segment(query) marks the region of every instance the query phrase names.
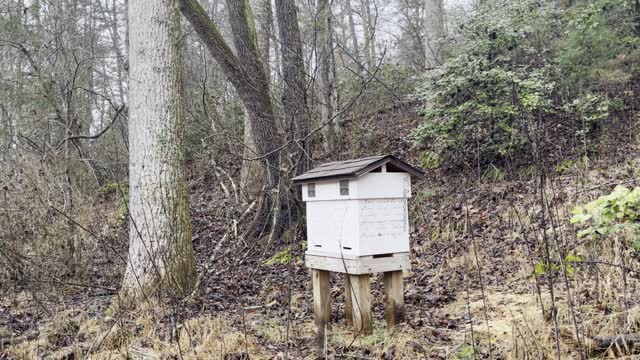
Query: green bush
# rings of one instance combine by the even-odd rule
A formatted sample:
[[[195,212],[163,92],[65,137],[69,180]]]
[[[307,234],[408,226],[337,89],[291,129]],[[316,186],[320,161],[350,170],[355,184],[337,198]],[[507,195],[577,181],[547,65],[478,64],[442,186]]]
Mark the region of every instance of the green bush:
[[[638,68],[614,69],[606,69],[610,61],[631,53],[630,49],[638,49],[640,38],[634,30],[637,26],[637,10],[634,2],[623,0],[600,0],[579,6],[566,12],[566,24],[564,28],[563,35],[559,40],[557,46],[559,50],[557,58],[563,73],[571,88],[575,90],[581,87],[597,85],[608,72],[622,71],[627,73],[618,77],[619,82],[623,82],[638,72]]]
[[[557,143],[570,143],[573,137],[587,145],[596,123],[608,119],[616,102],[611,99],[611,94],[600,91],[602,79],[618,78],[627,82],[638,78],[637,66],[628,61],[639,47],[639,36],[629,24],[635,22],[631,0],[600,0],[566,9],[558,7],[554,2],[528,0],[516,1],[498,0],[489,4],[461,25],[456,42],[450,50],[451,57],[444,65],[426,74],[417,91],[419,96],[425,100],[424,121],[414,133],[415,143],[425,149],[429,158],[447,159],[446,165],[453,166],[469,163],[485,166],[517,159],[525,164],[531,162],[536,136]],[[543,136],[541,128],[548,129],[549,140]]]
[[[571,223],[576,225],[581,229],[577,234],[578,237],[593,236],[591,237],[605,236],[612,233],[625,231],[629,231],[633,234],[634,241],[633,245],[636,250],[640,250],[640,239],[638,235],[640,228],[640,186],[632,190],[619,185],[609,194],[601,197],[583,206],[578,206],[573,209],[572,214]]]
[[[289,246],[282,250],[276,253],[270,258],[263,262],[266,266],[285,265],[291,263],[292,261],[297,262],[300,260],[298,256],[292,255],[291,246]]]

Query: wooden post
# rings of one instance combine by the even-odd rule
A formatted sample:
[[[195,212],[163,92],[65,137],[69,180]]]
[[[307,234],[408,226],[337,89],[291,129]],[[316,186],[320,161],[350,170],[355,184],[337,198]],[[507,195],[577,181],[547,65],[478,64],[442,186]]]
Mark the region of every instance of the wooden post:
[[[403,275],[402,271],[384,272],[384,284],[386,299],[386,316],[387,328],[391,329],[399,323],[404,321],[405,313],[403,287]]]
[[[325,270],[312,269],[313,301],[313,305],[315,316],[315,322],[317,329],[317,342],[318,350],[322,353],[324,352],[324,348],[326,333],[326,328],[330,325],[331,309],[330,284],[330,272]]]
[[[352,285],[350,281],[350,275],[344,273],[344,283],[345,305],[345,314],[346,320],[348,325],[353,325],[353,312],[352,297],[352,293],[351,289]]]
[[[371,304],[370,281],[370,274],[363,274],[361,275],[349,275],[352,287],[352,291],[351,295],[353,311],[353,326],[355,331],[366,335],[371,334],[373,329],[372,324]]]

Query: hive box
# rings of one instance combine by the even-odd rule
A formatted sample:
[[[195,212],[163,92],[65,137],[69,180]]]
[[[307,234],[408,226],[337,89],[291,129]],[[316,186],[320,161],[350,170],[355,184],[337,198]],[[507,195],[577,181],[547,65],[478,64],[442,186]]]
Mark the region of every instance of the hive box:
[[[308,244],[305,259],[306,265],[311,268],[354,274],[393,271],[405,269],[409,267],[409,229],[407,201],[411,196],[411,176],[423,178],[422,172],[391,155],[386,155],[359,159],[325,163],[293,179],[295,183],[302,184],[302,198],[306,202],[307,216],[307,234]]]

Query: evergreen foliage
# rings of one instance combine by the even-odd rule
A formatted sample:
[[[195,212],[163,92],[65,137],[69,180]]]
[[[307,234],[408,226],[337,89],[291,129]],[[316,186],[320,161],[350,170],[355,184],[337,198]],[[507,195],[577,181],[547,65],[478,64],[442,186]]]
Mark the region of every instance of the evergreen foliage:
[[[417,144],[426,146],[425,166],[439,166],[443,157],[452,166],[480,162],[485,166],[511,161],[517,153],[520,161],[526,158],[523,153],[532,155],[540,127],[550,128],[557,141],[576,136],[585,146],[598,122],[608,119],[611,113],[621,109],[623,102],[619,97],[629,96],[612,90],[613,86],[625,87],[637,81],[640,68],[634,59],[640,56],[640,38],[637,31],[634,3],[629,0],[599,0],[564,9],[552,2],[531,0],[513,1],[500,0],[486,5],[459,27],[459,33],[449,52],[452,56],[444,65],[428,73],[418,89],[418,95],[426,100],[424,121],[414,135]]]

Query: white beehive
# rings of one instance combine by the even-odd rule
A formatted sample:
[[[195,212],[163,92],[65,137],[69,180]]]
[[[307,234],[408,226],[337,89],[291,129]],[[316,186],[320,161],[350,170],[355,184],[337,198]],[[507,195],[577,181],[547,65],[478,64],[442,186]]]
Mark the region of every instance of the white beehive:
[[[411,176],[424,177],[421,172],[391,155],[327,163],[319,166],[293,179],[295,183],[302,184],[302,194],[307,208],[307,250],[305,259],[308,266],[312,268],[356,274],[375,272],[400,270],[408,267],[409,241],[409,227],[407,202],[411,195]]]

